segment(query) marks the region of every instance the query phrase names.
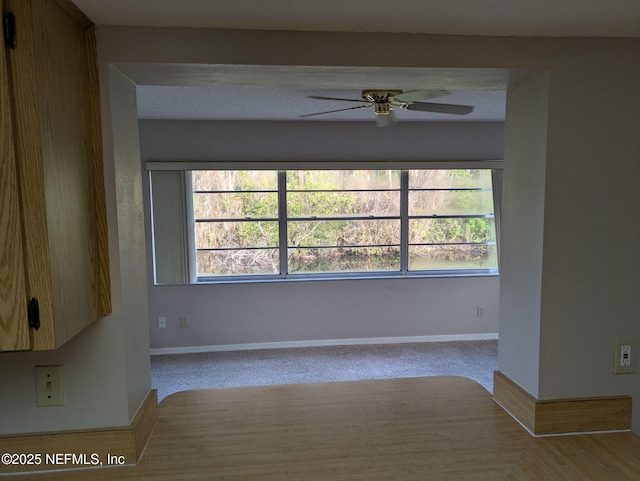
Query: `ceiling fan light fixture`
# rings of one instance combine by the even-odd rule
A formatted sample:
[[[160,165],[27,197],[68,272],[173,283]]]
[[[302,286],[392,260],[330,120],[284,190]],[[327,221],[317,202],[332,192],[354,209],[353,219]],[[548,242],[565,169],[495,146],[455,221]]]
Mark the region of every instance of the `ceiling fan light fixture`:
[[[379,127],[385,127],[397,123],[397,118],[396,118],[391,105],[394,95],[399,95],[403,90],[362,90],[362,98],[373,105],[376,118],[376,125]]]
[[[398,121],[394,113],[392,107],[385,113],[380,113],[376,112],[376,127],[385,127],[396,124]]]

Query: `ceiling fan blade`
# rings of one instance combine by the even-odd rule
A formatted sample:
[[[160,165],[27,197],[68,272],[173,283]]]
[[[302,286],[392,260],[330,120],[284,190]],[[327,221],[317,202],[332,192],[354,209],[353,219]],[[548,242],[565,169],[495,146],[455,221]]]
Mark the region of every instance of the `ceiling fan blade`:
[[[300,115],[299,118],[309,117],[328,114],[332,113],[337,112],[352,110],[371,107],[371,105],[360,105],[362,106],[358,106],[333,110],[315,113],[309,114]]]
[[[398,121],[393,110],[390,110],[388,114],[376,114],[376,127],[386,127],[394,124],[398,122]]]
[[[417,111],[440,113],[459,115],[466,115],[474,111],[474,107],[472,106],[446,104],[423,102],[415,102],[402,107],[405,109]]]
[[[332,97],[316,96],[308,96],[307,98],[313,99],[326,100],[331,100],[344,101],[355,102],[368,103],[367,101],[360,99],[354,99],[336,98]]]
[[[411,103],[450,95],[450,92],[445,90],[417,90],[413,91],[409,91],[393,96],[393,99],[399,102],[404,103]]]

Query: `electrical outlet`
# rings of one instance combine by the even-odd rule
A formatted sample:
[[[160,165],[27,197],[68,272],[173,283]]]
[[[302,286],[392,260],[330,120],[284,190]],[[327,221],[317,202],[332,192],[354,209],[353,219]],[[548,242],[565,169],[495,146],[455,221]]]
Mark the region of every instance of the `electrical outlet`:
[[[166,317],[158,317],[158,328],[166,328],[167,326],[167,324]]]
[[[59,365],[55,366],[35,366],[36,382],[36,397],[38,406],[59,406],[64,404],[62,377],[62,366]]]
[[[477,317],[484,317],[484,306],[478,305],[477,308]]]
[[[181,329],[182,328],[188,328],[189,324],[188,318],[186,317],[180,317],[179,320]]]
[[[615,342],[614,374],[631,373],[635,373],[635,356],[637,344],[637,339],[617,339]]]

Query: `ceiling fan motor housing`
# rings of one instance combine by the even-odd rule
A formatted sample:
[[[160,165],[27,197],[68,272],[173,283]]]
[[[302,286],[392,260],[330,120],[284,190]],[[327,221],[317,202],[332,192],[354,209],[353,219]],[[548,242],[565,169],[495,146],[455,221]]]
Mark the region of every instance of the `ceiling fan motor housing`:
[[[391,109],[390,106],[390,100],[396,95],[402,93],[402,90],[362,90],[362,98],[367,101],[373,103],[376,115],[388,115]]]

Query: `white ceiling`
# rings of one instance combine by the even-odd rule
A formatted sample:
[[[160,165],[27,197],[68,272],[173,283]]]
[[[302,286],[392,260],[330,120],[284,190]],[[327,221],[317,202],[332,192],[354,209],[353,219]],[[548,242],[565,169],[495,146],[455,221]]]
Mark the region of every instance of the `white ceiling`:
[[[640,37],[640,1],[634,0],[393,0],[245,0],[73,0],[97,25],[128,25],[268,29],[335,31],[401,32],[476,35]]]
[[[640,0],[451,0],[444,2],[440,0],[273,0],[266,1],[248,0],[122,0],[72,0],[97,25],[159,26],[369,32],[399,32],[474,35],[640,37]],[[307,99],[308,95],[318,95],[360,99],[360,90],[316,90],[301,88],[222,86],[201,86],[175,87],[156,85],[138,86],[139,116],[150,119],[299,120],[299,115],[353,106],[358,104]],[[475,111],[467,117],[405,111],[397,112],[399,120],[439,120],[495,121],[504,120],[505,91],[476,90],[472,91],[453,91],[451,96],[432,101],[475,105]],[[375,117],[369,108],[314,117],[307,120],[367,120]],[[391,85],[392,88],[412,90],[411,86]],[[377,88],[363,84],[362,88]]]

